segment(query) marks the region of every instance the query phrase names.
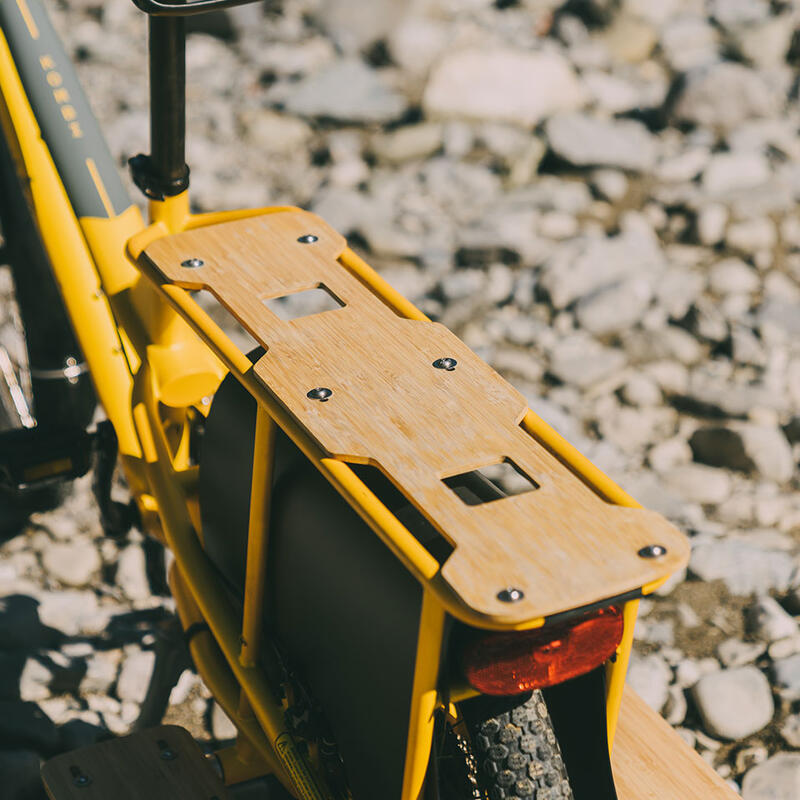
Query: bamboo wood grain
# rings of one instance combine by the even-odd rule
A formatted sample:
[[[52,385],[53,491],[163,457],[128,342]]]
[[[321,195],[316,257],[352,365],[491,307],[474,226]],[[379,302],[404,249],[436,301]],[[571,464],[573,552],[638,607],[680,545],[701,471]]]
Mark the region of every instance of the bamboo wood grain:
[[[177,726],[161,726],[141,731],[130,736],[104,742],[60,755],[48,761],[42,768],[42,777],[50,800],[168,800],[228,800],[228,792],[187,730]],[[75,784],[82,774],[90,781],[85,785]],[[166,748],[173,757],[162,757]]]
[[[518,620],[550,615],[635,590],[680,568],[688,558],[688,543],[674,527],[653,511],[609,505],[519,425],[527,409],[524,398],[441,324],[399,317],[338,261],[346,241],[318,217],[303,211],[287,211],[210,226],[162,238],[148,245],[142,257],[168,282],[189,290],[208,289],[267,351],[253,369],[264,388],[332,458],[378,466],[455,548],[441,570],[442,577],[467,604],[483,615],[508,617],[510,607],[497,599],[497,592],[509,586],[523,590],[524,598],[513,609]],[[445,478],[506,460],[510,459],[540,487],[531,492],[476,506],[467,506],[441,481]],[[267,308],[264,300],[323,286],[344,304],[342,308],[283,322]],[[638,549],[655,542],[667,547],[667,556],[653,560],[639,558]],[[332,389],[333,396],[324,403],[306,397],[315,386]],[[455,371],[434,369],[432,363],[443,356],[457,359]],[[205,262],[198,269],[180,266],[193,257]],[[309,233],[319,238],[310,244],[298,240]]]
[[[656,713],[630,688],[625,687],[618,726],[613,748],[612,763],[619,800],[738,800],[738,796],[696,752],[690,748],[661,716]]]

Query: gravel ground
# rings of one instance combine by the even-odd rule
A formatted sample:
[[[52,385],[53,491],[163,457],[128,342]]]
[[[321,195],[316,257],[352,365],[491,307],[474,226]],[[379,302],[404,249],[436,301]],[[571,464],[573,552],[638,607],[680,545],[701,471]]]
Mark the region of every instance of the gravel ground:
[[[643,603],[629,681],[748,800],[795,800],[800,794],[800,501],[796,470],[800,449],[800,160],[798,85],[800,3],[777,0],[420,0],[411,4],[392,0],[269,0],[261,5],[192,21],[189,42],[189,160],[198,211],[288,202],[313,209],[346,234],[384,276],[430,315],[448,325],[527,396],[532,407],[645,504],[664,513],[692,537],[690,569]],[[120,546],[103,539],[85,480],[61,509],[34,517],[27,529],[0,547],[0,687],[0,764],[18,764],[126,729],[135,718],[152,662],[153,629],[171,602],[150,592],[140,536]],[[145,21],[130,3],[76,0],[52,9],[120,165],[147,146]],[[232,731],[198,679],[187,671],[174,695],[172,714],[209,745]],[[6,302],[0,306],[0,340],[11,338]]]

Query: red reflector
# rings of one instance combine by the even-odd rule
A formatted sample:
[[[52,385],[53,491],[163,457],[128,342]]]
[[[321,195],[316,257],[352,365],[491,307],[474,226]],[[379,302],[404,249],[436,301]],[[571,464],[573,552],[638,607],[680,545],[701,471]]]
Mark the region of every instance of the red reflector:
[[[608,607],[594,612],[574,622],[525,632],[491,633],[470,642],[463,651],[462,662],[466,678],[476,690],[489,695],[509,695],[554,685],[586,673],[608,660],[615,652],[621,640],[623,631],[623,615],[618,607]]]

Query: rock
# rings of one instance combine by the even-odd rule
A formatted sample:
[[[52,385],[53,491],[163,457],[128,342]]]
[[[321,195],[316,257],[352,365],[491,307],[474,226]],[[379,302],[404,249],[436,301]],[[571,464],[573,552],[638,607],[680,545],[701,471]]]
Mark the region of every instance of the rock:
[[[765,593],[771,591],[786,592],[792,584],[795,576],[795,567],[784,551],[761,547],[736,538],[720,540],[702,543],[695,546],[691,555],[690,570],[695,576],[707,581],[722,580],[731,594],[744,596],[756,593]]]
[[[800,749],[800,714],[790,714],[783,722],[780,728],[780,734],[789,746],[795,749]]]
[[[324,70],[299,82],[285,100],[285,107],[291,113],[310,118],[320,117],[359,123],[370,123],[387,122],[400,116],[406,108],[406,100],[398,93],[387,86],[376,72],[357,59],[346,58],[327,66]]]
[[[739,667],[753,662],[766,651],[766,644],[759,642],[747,642],[733,638],[727,639],[719,644],[717,648],[717,654],[724,667]]]
[[[743,739],[762,729],[771,721],[774,711],[774,705],[768,681],[757,667],[746,666],[724,670],[702,677],[691,689],[692,697],[703,722],[705,730],[713,736],[732,741]]]
[[[713,265],[709,274],[709,289],[719,295],[723,295],[756,292],[759,287],[759,279],[757,273],[743,261],[737,258],[726,258]]]
[[[39,612],[42,622],[70,636],[78,634],[89,623],[95,618],[98,612],[98,604],[96,595],[90,591],[68,590],[43,593]]]
[[[324,0],[319,9],[319,19],[341,50],[350,54],[358,53],[377,41],[386,37],[400,21],[404,11],[403,5],[391,0],[376,0],[365,6],[355,5],[347,0]]]
[[[146,571],[146,564],[144,552],[138,544],[131,544],[124,548],[119,555],[117,565],[116,581],[127,597],[133,600],[144,600],[151,597],[151,590]]]
[[[688,708],[688,704],[683,690],[679,687],[674,685],[669,687],[667,700],[662,712],[664,717],[671,725],[676,726],[682,724],[685,719]]]
[[[656,159],[656,140],[642,124],[633,120],[602,120],[583,114],[572,113],[556,116],[546,121],[545,130],[550,147],[559,157],[576,166],[604,166],[633,171],[648,171],[654,166]]]
[[[652,283],[644,278],[632,278],[621,283],[600,289],[594,294],[581,298],[575,309],[576,318],[581,326],[594,335],[604,336],[630,328],[640,320],[649,306],[653,293]]]
[[[771,642],[793,636],[798,633],[798,626],[794,619],[780,606],[774,598],[765,595],[758,598],[754,604],[748,608],[746,616],[749,629],[753,634],[764,641]]]
[[[119,650],[109,650],[107,651],[95,651],[87,661],[86,673],[81,681],[80,688],[81,693],[107,693],[116,680],[121,654]]]
[[[668,690],[671,677],[671,672],[663,658],[656,654],[641,656],[634,652],[631,657],[627,674],[626,681],[647,704],[657,712],[661,711],[668,699]]]
[[[749,472],[754,470],[767,479],[782,483],[791,479],[794,469],[794,461],[790,445],[780,429],[776,427],[743,423],[733,425],[727,428],[719,427],[700,428],[692,434],[689,442],[696,460],[706,464]]]
[[[729,224],[725,239],[728,245],[733,249],[750,254],[770,249],[775,245],[777,236],[774,223],[769,219],[762,217]]]
[[[731,493],[731,480],[728,474],[721,470],[697,464],[686,464],[669,469],[662,474],[667,486],[689,502],[704,504],[718,504],[724,502]]]
[[[637,230],[623,232],[615,237],[605,239],[590,237],[581,238],[560,246],[545,263],[540,285],[548,292],[552,305],[558,309],[564,308],[576,300],[592,294],[602,288],[609,287],[630,276],[641,279],[648,275],[659,275],[665,266],[664,255],[652,233]]]
[[[691,461],[692,455],[691,449],[686,441],[680,438],[671,438],[658,443],[649,451],[647,456],[649,464],[656,472],[663,473],[681,465],[685,465]]]
[[[218,742],[230,740],[235,738],[237,734],[237,728],[217,703],[213,701],[211,712],[211,730],[214,737]]]
[[[40,757],[35,751],[18,749],[0,750],[0,784],[3,788],[3,797],[7,800],[47,800],[48,796],[44,789],[40,774]]]
[[[508,49],[482,49],[470,48],[447,53],[433,69],[423,96],[423,105],[427,114],[433,117],[462,117],[513,123],[526,126],[533,126],[555,113],[578,108],[583,100],[583,93],[579,82],[569,63],[561,56],[553,52],[532,53]]]
[[[0,746],[9,747],[29,747],[45,755],[54,754],[59,745],[59,737],[56,727],[50,718],[33,702],[18,702],[0,702]]]
[[[559,341],[551,353],[549,371],[562,382],[580,387],[586,387],[614,373],[626,363],[625,355],[620,350],[604,347],[595,340],[585,335],[575,334]]]
[[[779,688],[787,690],[787,693],[794,699],[800,698],[800,652],[787,657],[775,660],[772,665],[772,671],[775,683]]]
[[[100,556],[95,546],[89,541],[80,540],[75,542],[68,543],[56,542],[49,544],[42,553],[42,563],[45,570],[58,581],[68,586],[81,587],[88,584],[101,565]]]
[[[736,37],[739,49],[746,59],[759,68],[768,69],[780,68],[784,62],[792,40],[794,24],[791,14],[782,14],[754,26],[747,26],[739,30]]]
[[[377,134],[371,140],[372,150],[379,159],[390,164],[398,164],[407,161],[421,159],[431,156],[441,148],[443,140],[442,126],[437,123],[424,123],[420,124],[404,126],[390,132]]]
[[[770,179],[770,169],[769,164],[765,156],[758,152],[724,152],[715,154],[710,160],[703,173],[702,184],[703,188],[709,195],[720,196],[735,191],[749,189],[762,184]]]
[[[648,376],[643,374],[635,374],[628,379],[622,389],[622,398],[631,405],[641,407],[648,407],[657,406],[661,404],[663,400],[663,395],[661,390],[655,380]]]
[[[19,688],[20,698],[25,701],[38,701],[50,697],[50,684],[53,678],[53,674],[42,661],[37,658],[28,658],[25,664],[19,679]]]
[[[763,763],[756,766],[745,775],[742,785],[742,794],[743,800],[794,800],[800,796],[800,754],[778,753]]]
[[[681,72],[713,63],[718,58],[719,37],[716,29],[705,20],[699,17],[686,15],[675,18],[666,25],[661,34],[660,44],[666,58],[673,70]]]
[[[783,99],[758,73],[742,65],[726,61],[691,70],[687,73],[684,86],[673,110],[674,119],[695,123],[700,126],[716,128],[726,132],[734,129],[743,122],[751,118],[778,116],[782,110]]]
[[[247,139],[263,154],[290,156],[307,147],[312,135],[312,128],[305,121],[286,115],[261,109],[257,112],[244,112],[241,117],[241,121],[246,131]]]
[[[698,214],[696,223],[698,235],[701,244],[708,246],[717,244],[723,239],[726,225],[728,220],[728,210],[724,205],[718,204],[711,204],[703,207]]]
[[[759,326],[763,335],[772,335],[777,332],[782,336],[789,338],[794,338],[800,336],[800,316],[797,312],[797,303],[778,297],[770,297],[762,305],[758,313]]]
[[[140,703],[144,700],[152,673],[156,654],[152,651],[145,651],[136,649],[129,652],[124,659],[117,683],[116,693],[120,700]]]
[[[678,183],[692,180],[705,169],[709,162],[711,152],[705,147],[696,147],[660,162],[655,170],[655,174],[661,181]]]

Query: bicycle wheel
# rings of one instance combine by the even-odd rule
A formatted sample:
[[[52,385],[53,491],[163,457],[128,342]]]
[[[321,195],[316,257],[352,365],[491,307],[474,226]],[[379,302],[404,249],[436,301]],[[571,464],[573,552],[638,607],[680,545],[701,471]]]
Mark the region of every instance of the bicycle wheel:
[[[482,702],[465,715],[474,758],[477,785],[485,796],[492,800],[573,800],[573,794],[561,753],[543,697],[539,691],[534,691],[529,698],[516,703],[510,698],[510,706],[503,710],[486,717],[480,713]],[[491,700],[486,704],[491,708]]]

